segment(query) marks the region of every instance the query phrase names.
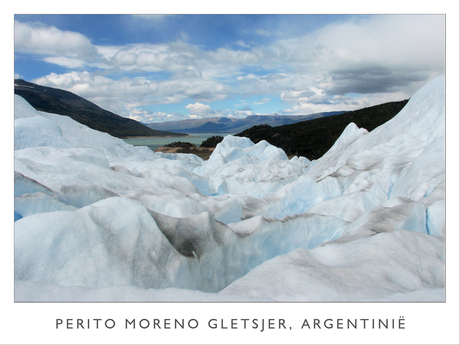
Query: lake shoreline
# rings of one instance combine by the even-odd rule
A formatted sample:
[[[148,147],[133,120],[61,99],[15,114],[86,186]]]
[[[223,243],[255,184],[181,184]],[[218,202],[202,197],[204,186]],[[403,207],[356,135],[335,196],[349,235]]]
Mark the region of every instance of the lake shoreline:
[[[145,146],[149,147],[152,151],[156,151],[159,148],[165,146],[174,142],[188,142],[193,144],[198,147],[206,140],[213,136],[217,136],[234,135],[234,133],[228,133],[224,135],[220,133],[191,133],[186,136],[148,137],[142,137],[126,138],[122,139],[127,143],[134,146]]]
[[[181,154],[193,154],[203,159],[204,160],[208,160],[215,148],[206,148],[208,147],[203,148],[191,147],[193,148],[175,147],[167,147],[163,146],[153,151],[156,152],[166,153]]]
[[[193,137],[193,135],[186,134],[188,135],[184,135],[180,136],[181,135],[175,136],[171,135],[165,136],[132,136],[122,137],[118,138],[123,140],[126,139],[148,139],[153,138],[151,139],[166,138],[182,138]]]

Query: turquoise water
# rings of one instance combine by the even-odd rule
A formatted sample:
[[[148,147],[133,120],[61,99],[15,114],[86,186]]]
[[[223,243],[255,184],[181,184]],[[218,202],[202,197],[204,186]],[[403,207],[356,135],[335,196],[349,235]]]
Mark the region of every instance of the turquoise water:
[[[177,141],[193,143],[198,147],[202,144],[201,143],[210,137],[215,136],[224,136],[229,134],[215,133],[195,133],[197,134],[192,134],[188,137],[165,137],[137,138],[123,139],[125,142],[134,146],[145,146],[149,147],[153,151],[160,147]]]

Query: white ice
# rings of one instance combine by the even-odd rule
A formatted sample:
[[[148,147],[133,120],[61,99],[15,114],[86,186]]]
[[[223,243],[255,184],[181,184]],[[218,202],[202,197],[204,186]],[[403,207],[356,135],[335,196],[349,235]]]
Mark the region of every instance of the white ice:
[[[444,301],[445,167],[445,134],[444,77],[439,77],[420,89],[396,117],[371,132],[350,123],[332,148],[320,159],[311,161],[304,157],[288,158],[284,152],[264,141],[254,144],[247,138],[226,136],[206,162],[194,155],[155,153],[145,147],[134,147],[121,140],[79,124],[68,117],[36,111],[21,97],[15,95],[15,301],[253,301]]]

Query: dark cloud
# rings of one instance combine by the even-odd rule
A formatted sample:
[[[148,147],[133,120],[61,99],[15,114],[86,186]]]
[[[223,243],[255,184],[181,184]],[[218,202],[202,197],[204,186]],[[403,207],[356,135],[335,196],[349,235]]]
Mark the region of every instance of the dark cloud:
[[[370,94],[379,93],[394,92],[403,87],[409,86],[413,83],[423,81],[429,77],[429,73],[425,71],[395,70],[378,65],[361,65],[348,68],[332,70],[329,75],[330,86],[326,88],[327,95],[343,95],[350,93]]]

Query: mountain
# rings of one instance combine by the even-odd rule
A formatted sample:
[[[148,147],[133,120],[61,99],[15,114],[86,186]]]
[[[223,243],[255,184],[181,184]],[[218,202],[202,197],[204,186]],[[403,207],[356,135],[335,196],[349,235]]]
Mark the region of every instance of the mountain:
[[[152,129],[136,121],[115,114],[109,111],[105,110],[81,97],[65,90],[37,85],[20,79],[15,79],[14,88],[14,92],[29,102],[34,108],[40,111],[68,116],[78,122],[98,131],[104,132],[116,137],[157,136],[184,135],[179,133],[174,133],[157,130]]]
[[[350,122],[354,122],[357,126],[371,131],[395,116],[406,104],[408,100],[391,102],[327,117],[318,118],[293,124],[275,127],[266,124],[253,127],[235,135],[249,138],[252,142],[257,143],[263,139],[273,145],[283,149],[288,156],[304,156],[311,160],[320,158],[328,151],[339,137]]]
[[[342,111],[337,111],[333,112],[326,112],[307,115],[296,115],[292,116],[286,115],[252,115],[245,118],[220,118],[218,117],[202,119],[191,119],[176,121],[157,123],[151,123],[145,125],[150,128],[160,130],[165,130],[175,132],[198,133],[238,133],[256,125],[267,124],[274,127],[283,125],[292,124],[301,121],[323,117],[326,117],[343,113]]]

